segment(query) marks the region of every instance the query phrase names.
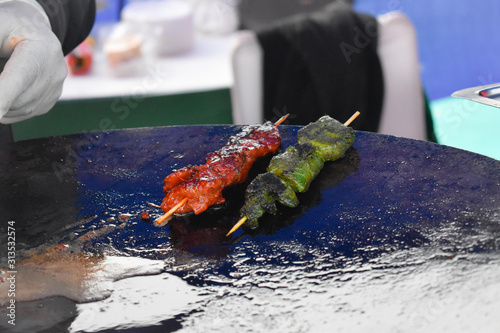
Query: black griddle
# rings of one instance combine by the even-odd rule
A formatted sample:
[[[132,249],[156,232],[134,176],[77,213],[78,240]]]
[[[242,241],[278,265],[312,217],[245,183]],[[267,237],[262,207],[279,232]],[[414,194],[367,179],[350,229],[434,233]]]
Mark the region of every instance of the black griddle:
[[[263,264],[261,257],[267,257],[266,264],[285,268],[293,263],[317,260],[317,250],[334,258],[344,258],[336,263],[338,269],[345,269],[354,264],[367,263],[385,254],[416,248],[430,247],[439,252],[452,254],[485,253],[500,257],[500,161],[466,151],[431,143],[365,132],[356,132],[356,140],[343,159],[328,163],[306,193],[299,195],[300,205],[293,209],[282,207],[277,216],[265,215],[258,229],[238,231],[229,238],[224,235],[238,219],[246,184],[237,185],[224,192],[226,203],[197,216],[192,214],[174,218],[167,226],[157,227],[141,219],[140,213],[148,211],[153,219],[161,215],[161,211],[148,206],[148,202],[159,204],[163,197],[163,178],[171,172],[186,165],[203,163],[206,154],[222,147],[230,136],[239,132],[241,126],[182,126],[176,127],[143,128],[46,138],[7,144],[0,147],[0,234],[6,235],[8,221],[15,221],[18,253],[21,259],[29,249],[47,244],[71,243],[83,234],[109,226],[108,232],[96,236],[82,246],[84,251],[97,252],[112,248],[126,255],[157,259],[170,259],[183,253],[202,261],[204,269],[193,272],[188,269],[171,271],[193,286],[218,285],[218,276],[233,280],[237,262],[246,257],[246,264],[259,269]],[[298,126],[281,126],[283,149],[295,143]],[[301,245],[306,251],[286,251],[276,248],[276,243],[289,242]],[[255,164],[249,179],[264,171],[268,159]],[[6,260],[6,248],[4,238],[0,242],[0,260]],[[160,248],[166,251],[147,251]]]

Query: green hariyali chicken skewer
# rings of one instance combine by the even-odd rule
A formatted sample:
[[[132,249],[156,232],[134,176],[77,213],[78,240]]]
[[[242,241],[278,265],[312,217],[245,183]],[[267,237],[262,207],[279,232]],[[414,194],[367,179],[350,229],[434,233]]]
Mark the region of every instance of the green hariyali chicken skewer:
[[[282,153],[274,156],[271,160],[266,173],[259,175],[249,184],[245,196],[245,203],[240,212],[242,219],[229,231],[228,236],[236,230],[243,224],[250,228],[256,228],[258,224],[258,219],[266,212],[273,214],[277,213],[276,201],[285,206],[296,207],[299,203],[295,193],[301,193],[306,191],[313,180],[319,173],[326,161],[334,161],[342,157],[354,141],[354,129],[346,127],[360,114],[357,112],[344,124],[328,116],[324,116],[315,122],[308,125],[298,131],[297,136],[297,144],[289,147]]]

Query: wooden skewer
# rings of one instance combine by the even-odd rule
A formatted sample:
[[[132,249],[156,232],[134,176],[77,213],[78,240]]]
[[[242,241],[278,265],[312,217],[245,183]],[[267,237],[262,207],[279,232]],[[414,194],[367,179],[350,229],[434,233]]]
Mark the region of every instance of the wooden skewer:
[[[183,200],[173,207],[167,212],[165,214],[155,221],[156,223],[160,224],[166,219],[169,217],[180,207],[187,201],[187,198],[184,198]],[[274,123],[274,126],[278,126],[279,125],[284,121],[286,120],[289,115],[290,114],[285,114],[287,115],[282,116],[279,120]],[[244,220],[241,224],[245,222]]]
[[[358,112],[357,110],[344,124],[344,126],[349,126],[360,114],[359,110]]]
[[[161,224],[164,220],[171,216],[176,210],[186,203],[187,199],[188,198],[185,198],[182,200],[177,204],[173,207],[167,212],[155,221],[157,224]]]
[[[246,216],[245,216],[241,218],[232,228],[226,235],[226,237],[230,235],[234,232],[242,225],[246,222],[247,218]]]
[[[237,222],[227,234],[226,237],[230,235],[235,231],[243,224],[246,222],[247,218],[248,217],[244,216]],[[289,115],[290,114],[285,114],[287,115],[282,116],[279,120],[274,123],[274,126],[278,126],[279,125],[286,120]]]
[[[274,123],[274,126],[278,126],[279,125],[286,120],[289,115],[290,114],[285,114],[287,115],[282,116],[279,120]]]
[[[230,235],[235,232],[238,228],[246,222],[247,218],[248,217],[244,216],[238,221],[226,235],[226,237]],[[358,112],[357,110],[344,124],[344,126],[349,126],[360,114],[359,110]],[[277,121],[279,122],[281,119]],[[288,116],[287,114],[285,117]]]

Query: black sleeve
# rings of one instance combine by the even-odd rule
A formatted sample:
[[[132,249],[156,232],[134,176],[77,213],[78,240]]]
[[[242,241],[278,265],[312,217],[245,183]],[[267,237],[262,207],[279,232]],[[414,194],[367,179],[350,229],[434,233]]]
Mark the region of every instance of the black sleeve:
[[[48,16],[51,24],[52,30],[61,42],[63,51],[65,55],[71,51],[87,37],[91,30],[94,23],[96,10],[95,0],[36,0],[43,8]]]

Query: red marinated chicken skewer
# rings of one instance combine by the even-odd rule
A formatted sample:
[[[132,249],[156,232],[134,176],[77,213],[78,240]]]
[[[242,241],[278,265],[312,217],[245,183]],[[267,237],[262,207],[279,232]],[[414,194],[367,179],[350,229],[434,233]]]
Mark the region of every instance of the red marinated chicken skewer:
[[[159,224],[175,212],[179,214],[191,212],[200,214],[213,204],[222,204],[225,200],[222,195],[222,191],[226,187],[244,182],[253,163],[259,158],[271,153],[275,153],[281,143],[281,137],[277,126],[286,119],[286,115],[273,125],[270,121],[262,125],[253,125],[244,127],[240,133],[231,137],[226,145],[218,151],[210,153],[206,156],[205,165],[190,165],[178,170],[167,176],[164,180],[164,188],[165,196],[161,205],[162,211],[168,212],[155,222]]]

